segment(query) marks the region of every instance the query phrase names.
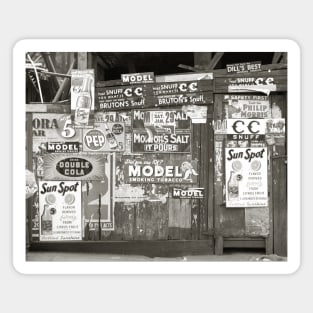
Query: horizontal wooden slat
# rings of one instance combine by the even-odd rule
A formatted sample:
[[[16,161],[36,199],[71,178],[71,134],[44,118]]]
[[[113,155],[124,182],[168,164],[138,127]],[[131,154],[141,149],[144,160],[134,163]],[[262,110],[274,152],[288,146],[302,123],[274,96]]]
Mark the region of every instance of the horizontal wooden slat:
[[[31,113],[70,113],[71,111],[71,109],[69,104],[61,104],[43,103],[40,103],[36,104],[26,104],[26,112]]]

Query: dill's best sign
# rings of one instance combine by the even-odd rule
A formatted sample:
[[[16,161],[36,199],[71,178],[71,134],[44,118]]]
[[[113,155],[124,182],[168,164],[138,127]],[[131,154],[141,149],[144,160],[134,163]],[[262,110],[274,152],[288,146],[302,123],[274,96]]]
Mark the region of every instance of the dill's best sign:
[[[69,154],[48,154],[43,157],[44,167],[44,180],[104,180],[105,176],[105,163],[107,160],[106,155]]]

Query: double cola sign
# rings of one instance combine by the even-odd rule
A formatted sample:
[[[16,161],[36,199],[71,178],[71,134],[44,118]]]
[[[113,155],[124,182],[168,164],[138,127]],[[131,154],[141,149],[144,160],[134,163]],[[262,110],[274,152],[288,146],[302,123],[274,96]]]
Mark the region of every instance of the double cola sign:
[[[88,175],[92,170],[93,168],[92,164],[87,160],[82,158],[67,158],[60,160],[56,165],[56,170],[62,175],[70,177],[80,177]]]

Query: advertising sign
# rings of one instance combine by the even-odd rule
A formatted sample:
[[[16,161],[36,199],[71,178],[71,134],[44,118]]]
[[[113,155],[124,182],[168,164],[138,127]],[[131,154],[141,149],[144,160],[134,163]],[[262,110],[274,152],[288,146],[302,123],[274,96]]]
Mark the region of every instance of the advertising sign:
[[[92,122],[94,110],[95,89],[94,76],[94,69],[88,69],[86,70],[72,70],[71,75],[71,106],[72,120],[74,121],[75,127],[79,127],[83,128],[92,126]]]
[[[144,107],[146,100],[145,95],[146,97],[146,89],[144,85],[134,85],[132,86],[128,86],[96,87],[96,110],[112,111],[117,110],[127,110],[131,109]]]
[[[239,63],[231,64],[227,64],[226,67],[228,73],[239,73],[250,72],[254,72],[261,71],[261,61],[255,61],[253,62]]]
[[[255,118],[259,119],[264,118],[270,118],[271,116],[269,97],[264,95],[225,95],[224,97],[225,109],[227,118]]]
[[[44,168],[44,180],[70,180],[68,181],[77,180],[103,180],[105,173],[105,163],[107,160],[107,156],[102,154],[101,155],[81,154],[48,154],[43,156]]]
[[[267,165],[267,148],[263,147],[259,148],[226,148],[225,152],[226,180],[226,207],[264,207],[268,205]]]
[[[73,123],[69,114],[39,113],[40,114],[35,113],[33,114],[32,123],[33,147],[33,152],[38,153],[46,152],[45,151],[47,148],[47,143],[52,142],[72,142],[76,143],[81,141],[81,130],[74,128]]]
[[[80,240],[82,239],[81,201],[81,181],[39,181],[39,216],[40,220],[39,224],[40,236],[40,241]]]
[[[148,157],[150,156],[145,156],[140,158],[124,158],[124,175],[125,183],[131,183],[129,184],[140,183],[152,183],[156,184],[161,183],[169,184],[176,183],[186,183],[190,184],[197,183],[198,177],[198,164],[196,160],[184,161],[173,161],[168,159],[157,157],[159,158]]]
[[[90,152],[110,152],[125,151],[125,124],[120,122],[114,123],[110,123],[105,122],[101,123],[94,123],[94,129],[83,129],[83,151]]]
[[[181,188],[173,187],[172,192],[172,198],[179,199],[199,199],[204,198],[204,188]]]
[[[139,73],[127,74],[123,74],[121,75],[121,79],[123,83],[134,84],[148,83],[152,83],[155,82],[154,72],[146,72],[144,73]]]
[[[84,211],[84,215],[85,237],[88,238],[89,234],[93,232],[98,234],[102,231],[114,230],[114,206],[112,202],[113,197],[112,192],[112,180],[108,178],[110,178],[112,174],[112,161],[111,156],[108,156],[107,162],[104,164],[105,168],[105,178],[101,181],[86,181],[82,182],[82,200]],[[96,235],[97,239],[99,237]]]
[[[213,83],[208,80],[199,80],[195,81],[173,82],[156,83],[148,86],[146,87],[153,90],[152,91],[153,96],[175,95],[193,93],[197,93],[207,91],[212,91],[212,84]],[[150,94],[149,90],[147,93]]]
[[[149,152],[152,153],[158,152],[171,153],[191,153],[191,138],[190,119],[187,114],[179,110],[173,110],[169,109],[167,110],[133,110],[133,117],[132,152],[137,153]]]
[[[228,92],[250,92],[257,91],[266,93],[267,95],[272,91],[276,91],[277,86],[276,86],[274,77],[269,77],[250,76],[246,77],[240,77],[228,78]]]
[[[266,131],[266,120],[264,119],[227,119],[227,134],[241,135],[245,134],[256,135],[264,135]]]
[[[46,152],[49,153],[78,153],[80,150],[80,143],[78,142],[50,142],[46,143]]]

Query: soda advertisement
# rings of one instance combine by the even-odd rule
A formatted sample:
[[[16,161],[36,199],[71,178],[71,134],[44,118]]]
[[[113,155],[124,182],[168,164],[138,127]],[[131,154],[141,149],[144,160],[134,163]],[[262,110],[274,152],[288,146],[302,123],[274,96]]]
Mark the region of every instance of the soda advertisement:
[[[75,127],[79,128],[92,127],[94,110],[95,94],[94,69],[89,69],[85,70],[72,70],[71,75],[71,107],[72,119],[75,125]]]
[[[124,164],[123,168],[124,176],[124,182],[127,184],[133,184],[137,183],[140,184],[144,183],[165,184],[179,183],[188,184],[193,184],[198,182],[198,163],[196,160],[174,161],[166,158],[154,157],[148,155],[141,157],[134,158],[128,157],[124,157]]]
[[[265,118],[270,118],[271,116],[269,97],[265,95],[224,95],[224,99],[226,114],[226,118],[258,118],[256,119]]]
[[[113,123],[105,122],[100,123],[94,123],[94,129],[83,129],[83,151],[90,152],[120,152],[125,150],[125,124],[121,122]]]
[[[268,206],[268,194],[267,171],[267,147],[261,147],[259,148],[225,148],[226,184],[226,207],[264,207]]]
[[[73,144],[81,141],[81,130],[74,127],[70,114],[39,113],[34,113],[32,120],[33,149],[33,153],[40,154],[46,152],[47,147],[47,143],[52,142],[56,142],[61,143],[65,142],[68,143],[72,142]]]
[[[81,202],[81,181],[39,181],[39,225],[40,241],[81,240],[82,238]]]
[[[134,153],[191,153],[191,137],[190,118],[181,110],[169,110],[133,110],[133,116],[132,151]]]
[[[43,170],[44,168],[43,179],[46,180],[70,180],[68,181],[77,180],[104,180],[105,172],[105,164],[107,161],[107,155],[96,155],[86,154],[48,154],[43,156]]]
[[[111,156],[108,156],[107,161],[104,166],[105,166],[105,175],[103,180],[99,181],[82,181],[82,193],[83,217],[84,233],[86,239],[90,239],[90,235],[95,235],[97,239],[99,234],[101,235],[101,231],[114,230],[114,210],[112,190],[112,181],[109,179],[112,175],[112,161]]]

